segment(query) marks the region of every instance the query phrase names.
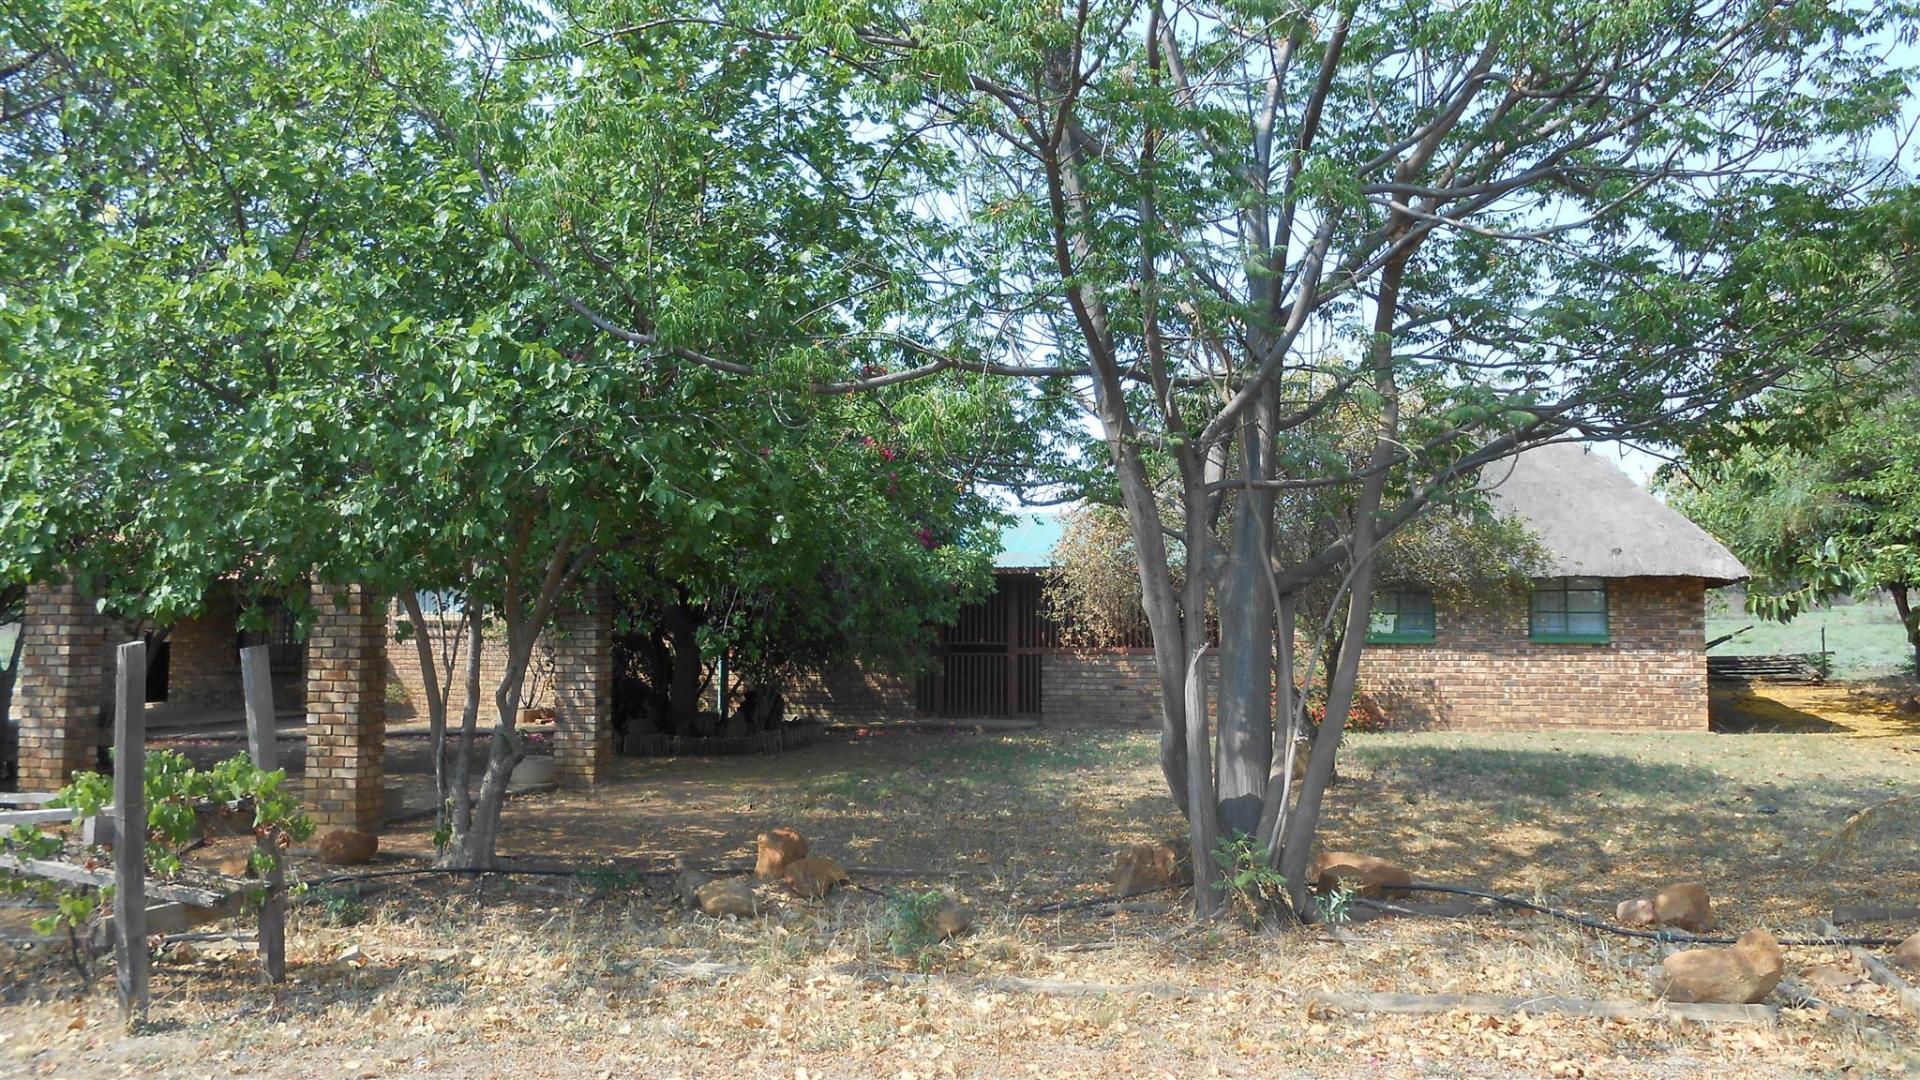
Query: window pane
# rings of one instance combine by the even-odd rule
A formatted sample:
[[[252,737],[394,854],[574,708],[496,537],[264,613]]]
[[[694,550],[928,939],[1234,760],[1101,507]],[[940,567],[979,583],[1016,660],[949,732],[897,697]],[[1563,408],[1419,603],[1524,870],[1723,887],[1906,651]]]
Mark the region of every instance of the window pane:
[[[1407,612],[1400,615],[1399,632],[1405,634],[1431,634],[1434,629],[1433,615],[1430,608],[1422,612]]]
[[[1604,612],[1606,608],[1606,594],[1602,591],[1582,591],[1569,591],[1566,595],[1566,607],[1569,612]]]
[[[1376,610],[1371,613],[1368,631],[1370,635],[1390,635],[1395,633],[1400,618],[1394,613]]]
[[[1566,610],[1567,594],[1562,591],[1550,589],[1544,589],[1534,592],[1533,597],[1533,610],[1537,612],[1562,612]]]
[[[1396,613],[1400,612],[1400,594],[1392,591],[1385,591],[1376,595],[1374,606],[1375,612]]]
[[[1533,629],[1535,633],[1546,634],[1566,634],[1567,616],[1561,613],[1541,612],[1535,615],[1533,622]]]
[[[1602,613],[1573,613],[1566,616],[1569,633],[1600,636],[1606,634],[1608,629],[1606,615]]]

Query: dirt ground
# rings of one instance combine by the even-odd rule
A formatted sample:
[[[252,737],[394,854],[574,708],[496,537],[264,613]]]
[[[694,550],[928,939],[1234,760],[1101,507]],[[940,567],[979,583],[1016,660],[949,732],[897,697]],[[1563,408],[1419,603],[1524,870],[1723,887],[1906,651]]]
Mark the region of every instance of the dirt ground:
[[[56,949],[0,950],[0,1076],[729,1076],[1883,1076],[1920,1071],[1920,1026],[1879,986],[1816,987],[1823,1007],[1783,1007],[1776,1025],[1720,1026],[1539,1016],[1358,1016],[1307,1002],[1313,990],[1479,993],[1650,1001],[1643,975],[1663,949],[1524,914],[1375,919],[1325,931],[1256,932],[1232,921],[1194,927],[1177,893],[1111,906],[1027,914],[1046,902],[1099,896],[1117,846],[1179,834],[1182,822],[1161,789],[1151,733],[1072,729],[1013,734],[865,732],[774,758],[621,760],[603,788],[530,797],[510,803],[502,850],[523,865],[600,866],[585,877],[475,881],[422,877],[312,887],[290,931],[291,985],[273,996],[260,989],[250,952],[209,944],[170,947],[153,972],[153,1022],[130,1038],[115,1024],[108,977],[84,989]],[[1401,860],[1421,878],[1495,889],[1596,916],[1675,879],[1705,882],[1728,930],[1802,931],[1839,903],[1913,903],[1920,895],[1912,822],[1833,851],[1832,839],[1858,809],[1920,791],[1920,735],[1887,712],[1885,720],[1732,734],[1356,735],[1330,803],[1327,843]],[[720,922],[682,909],[666,876],[640,874],[681,853],[709,863],[749,857],[756,831],[789,824],[856,870],[857,889],[813,905],[763,885],[760,917]],[[939,888],[973,905],[981,916],[974,933],[943,943],[915,937],[908,898]],[[383,835],[379,869],[418,865],[431,851],[430,825],[413,823]],[[1844,949],[1790,949],[1789,978],[1818,963],[1853,966]],[[1079,984],[1073,995],[1014,987],[1009,978]],[[1911,933],[1916,926],[1867,926],[1860,933]],[[1799,712],[1814,703],[1794,695],[1778,707]]]

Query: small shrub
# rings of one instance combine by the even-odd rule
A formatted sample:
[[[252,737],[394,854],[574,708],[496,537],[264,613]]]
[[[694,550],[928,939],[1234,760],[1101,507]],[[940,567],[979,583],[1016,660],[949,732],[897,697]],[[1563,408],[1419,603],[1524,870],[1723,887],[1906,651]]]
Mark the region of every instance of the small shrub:
[[[321,922],[331,928],[343,928],[357,925],[365,920],[368,913],[364,903],[355,891],[347,889],[324,889],[316,893],[313,902],[319,907]]]
[[[1229,903],[1256,925],[1283,902],[1286,879],[1267,862],[1264,852],[1255,838],[1245,833],[1236,833],[1231,837],[1222,837],[1216,843],[1212,856],[1224,875],[1214,886],[1226,893]]]
[[[941,939],[935,920],[946,900],[944,893],[936,889],[921,893],[908,892],[896,894],[890,899],[886,913],[889,947],[895,955],[916,956],[937,944]]]

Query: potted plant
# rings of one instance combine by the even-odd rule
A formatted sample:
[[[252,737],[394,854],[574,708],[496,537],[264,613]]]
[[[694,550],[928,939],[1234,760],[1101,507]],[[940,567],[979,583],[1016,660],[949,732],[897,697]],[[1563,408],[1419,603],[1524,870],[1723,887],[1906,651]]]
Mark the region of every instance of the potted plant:
[[[524,735],[525,756],[512,772],[509,785],[518,788],[553,782],[556,777],[556,764],[553,754],[553,734],[549,731],[537,731]]]

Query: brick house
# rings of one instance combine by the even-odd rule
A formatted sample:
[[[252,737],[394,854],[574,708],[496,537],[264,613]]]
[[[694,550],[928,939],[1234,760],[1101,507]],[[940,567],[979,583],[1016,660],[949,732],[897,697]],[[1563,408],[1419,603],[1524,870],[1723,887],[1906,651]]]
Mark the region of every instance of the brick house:
[[[1563,728],[1706,730],[1708,700],[1705,645],[1706,590],[1748,576],[1731,552],[1601,457],[1577,445],[1556,443],[1489,467],[1483,478],[1497,512],[1524,520],[1549,553],[1549,565],[1528,596],[1450,609],[1416,582],[1385,582],[1379,592],[1359,680],[1366,700],[1399,726],[1466,729]],[[901,717],[1028,717],[1051,723],[1089,722],[1151,727],[1159,725],[1157,677],[1149,641],[1139,639],[1100,649],[1067,649],[1040,606],[1042,579],[1061,529],[1056,517],[1034,514],[1008,532],[996,564],[994,593],[940,632],[934,672],[912,680],[851,670],[826,673],[790,694],[795,710],[841,721],[868,722]]]

